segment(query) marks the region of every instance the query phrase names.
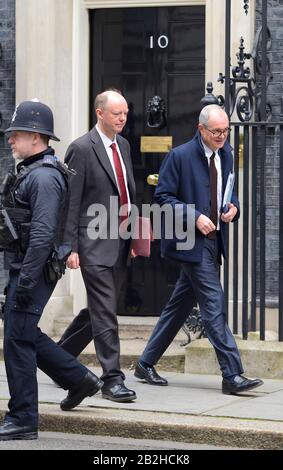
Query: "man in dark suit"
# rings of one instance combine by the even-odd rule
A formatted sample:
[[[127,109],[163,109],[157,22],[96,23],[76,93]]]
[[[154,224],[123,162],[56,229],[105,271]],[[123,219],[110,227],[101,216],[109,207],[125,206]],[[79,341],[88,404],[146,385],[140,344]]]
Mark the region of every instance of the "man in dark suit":
[[[72,244],[72,252],[67,261],[68,268],[75,269],[80,267],[87,291],[88,309],[83,310],[70,326],[73,342],[76,346],[76,351],[69,349],[76,356],[86,347],[81,335],[81,328],[87,332],[88,343],[93,336],[97,357],[103,369],[103,380],[102,397],[113,401],[124,402],[135,400],[137,395],[124,385],[125,376],[120,367],[120,348],[117,318],[117,301],[126,270],[126,266],[131,243],[115,233],[115,227],[124,222],[131,209],[131,205],[135,200],[135,188],[129,142],[118,135],[123,129],[127,121],[128,106],[124,97],[117,91],[109,90],[98,95],[95,100],[97,123],[90,131],[73,142],[68,148],[65,160],[69,167],[77,172],[70,182],[70,197],[65,236]],[[115,202],[119,210],[119,217],[115,210]],[[96,214],[103,209],[98,218]]]
[[[200,112],[198,131],[192,140],[172,150],[168,155],[161,168],[155,198],[160,207],[168,204],[175,209],[182,207],[183,213],[182,224],[186,224],[188,214],[195,236],[192,249],[178,249],[178,241],[175,236],[170,239],[163,237],[161,241],[161,250],[164,257],[178,261],[181,265],[181,273],[172,296],[161,314],[145,349],[139,360],[134,375],[154,385],[168,385],[167,380],[157,374],[154,366],[170,344],[197,301],[199,305],[203,323],[209,340],[213,346],[223,375],[222,392],[228,394],[242,392],[256,387],[264,383],[259,379],[251,380],[242,376],[243,370],[238,349],[233,336],[227,324],[224,308],[223,292],[219,277],[219,265],[222,254],[225,258],[225,251],[227,232],[227,224],[239,218],[239,202],[234,192],[226,214],[222,212],[223,195],[229,174],[233,171],[233,164],[230,144],[226,142],[229,130],[229,122],[227,114],[218,105],[208,105]]]

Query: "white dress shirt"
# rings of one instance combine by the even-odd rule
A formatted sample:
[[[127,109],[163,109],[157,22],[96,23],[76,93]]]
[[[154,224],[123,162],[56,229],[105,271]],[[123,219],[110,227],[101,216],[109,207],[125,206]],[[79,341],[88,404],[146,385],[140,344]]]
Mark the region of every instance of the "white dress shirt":
[[[220,230],[219,215],[221,211],[222,201],[222,179],[221,160],[218,151],[214,151],[215,157],[214,162],[215,160],[215,165],[217,172],[217,203],[218,213],[217,226],[217,230]],[[202,139],[202,142],[204,149],[208,162],[208,166],[210,166],[210,158],[213,153],[213,151],[208,147],[205,144]]]
[[[127,179],[127,175],[126,170],[122,156],[117,142],[116,135],[113,141],[102,132],[99,128],[97,124],[95,125],[96,129],[99,134],[101,138],[112,167],[116,182],[119,192],[120,194],[120,190],[117,178],[114,161],[113,156],[113,151],[111,147],[112,144],[115,143],[120,160],[121,165],[125,182],[126,189],[128,201],[128,213],[130,213],[131,209],[130,195],[129,194]]]

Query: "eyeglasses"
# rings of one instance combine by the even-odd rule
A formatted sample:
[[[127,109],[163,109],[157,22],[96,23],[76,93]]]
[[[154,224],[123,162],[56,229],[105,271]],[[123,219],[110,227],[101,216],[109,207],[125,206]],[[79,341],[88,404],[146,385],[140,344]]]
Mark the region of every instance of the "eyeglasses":
[[[225,130],[217,129],[212,129],[212,130],[208,128],[208,127],[203,124],[203,125],[207,131],[208,130],[213,136],[217,137],[221,137],[223,133],[223,136],[227,135],[230,131],[232,129],[228,128],[223,129]]]

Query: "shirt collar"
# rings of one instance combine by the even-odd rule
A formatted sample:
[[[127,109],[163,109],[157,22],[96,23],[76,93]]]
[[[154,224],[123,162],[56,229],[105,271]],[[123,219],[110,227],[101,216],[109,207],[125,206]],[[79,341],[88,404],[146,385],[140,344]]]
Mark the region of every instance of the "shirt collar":
[[[214,152],[215,154],[216,159],[217,157],[219,158],[218,150],[217,150],[213,152],[213,150],[212,150],[206,145],[202,139],[201,140],[202,144],[204,149],[205,155],[209,160],[211,156]]]
[[[113,143],[117,144],[117,142],[116,135],[113,140],[112,140],[101,131],[98,125],[98,124],[95,125],[96,129],[100,136],[105,147],[106,148],[110,147]]]

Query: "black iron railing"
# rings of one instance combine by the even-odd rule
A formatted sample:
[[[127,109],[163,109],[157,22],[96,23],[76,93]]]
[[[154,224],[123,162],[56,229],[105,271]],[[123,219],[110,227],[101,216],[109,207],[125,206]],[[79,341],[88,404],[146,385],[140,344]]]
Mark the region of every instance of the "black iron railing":
[[[225,285],[228,311],[232,309],[233,323],[233,333],[239,333],[239,311],[241,315],[241,327],[243,339],[247,339],[249,331],[260,330],[260,339],[265,340],[267,306],[278,311],[278,341],[283,341],[283,271],[283,243],[282,239],[283,227],[283,191],[281,181],[283,181],[283,120],[278,122],[258,122],[232,123],[231,142],[234,148],[235,164],[236,188],[241,204],[241,221],[233,224],[231,240],[230,255],[224,269],[233,274],[229,289],[227,279]],[[277,177],[277,186],[279,186],[278,199],[272,198],[273,221],[274,241],[273,253],[274,259],[273,275],[276,286],[276,293],[271,299],[266,297],[266,266],[267,242],[266,231],[271,229],[266,219],[268,197],[267,184],[267,158],[279,161],[279,171]],[[274,156],[267,155],[267,148],[274,148]],[[272,191],[269,181],[269,192]],[[232,262],[232,269],[228,268]],[[274,177],[270,180],[274,182]]]
[[[202,105],[217,103],[224,106],[227,113],[233,120],[230,141],[234,148],[236,181],[236,187],[241,203],[241,221],[233,225],[231,237],[228,242],[227,250],[230,254],[223,267],[223,281],[227,316],[232,314],[233,332],[238,333],[241,318],[241,329],[243,338],[247,339],[249,331],[260,330],[260,340],[265,340],[267,318],[266,317],[267,307],[271,306],[278,314],[278,339],[283,342],[283,182],[283,129],[283,97],[282,99],[280,120],[272,122],[272,107],[268,100],[268,89],[272,76],[269,54],[271,47],[271,33],[268,27],[268,1],[264,0],[258,3],[261,21],[255,36],[254,46],[251,52],[245,52],[244,37],[240,38],[239,52],[237,54],[237,66],[231,66],[231,0],[226,0],[225,41],[225,76],[220,72],[218,80],[225,85],[225,98],[220,95],[216,97],[212,94],[213,90],[212,83],[208,83],[207,94],[202,100]],[[267,205],[269,194],[266,187],[277,178],[277,189],[272,196],[273,221],[267,218],[268,209]],[[270,272],[267,280],[267,261],[270,265],[270,259],[274,259],[274,287],[271,298],[267,298],[268,287],[270,287]],[[279,169],[273,168],[271,176],[267,174],[269,157],[267,150],[273,148],[274,159],[279,165]],[[274,243],[272,256],[268,259],[271,226],[274,222]],[[246,15],[249,11],[249,0],[243,0],[243,8]],[[251,66],[246,64],[247,59],[251,61]],[[274,200],[277,193],[278,200]]]

